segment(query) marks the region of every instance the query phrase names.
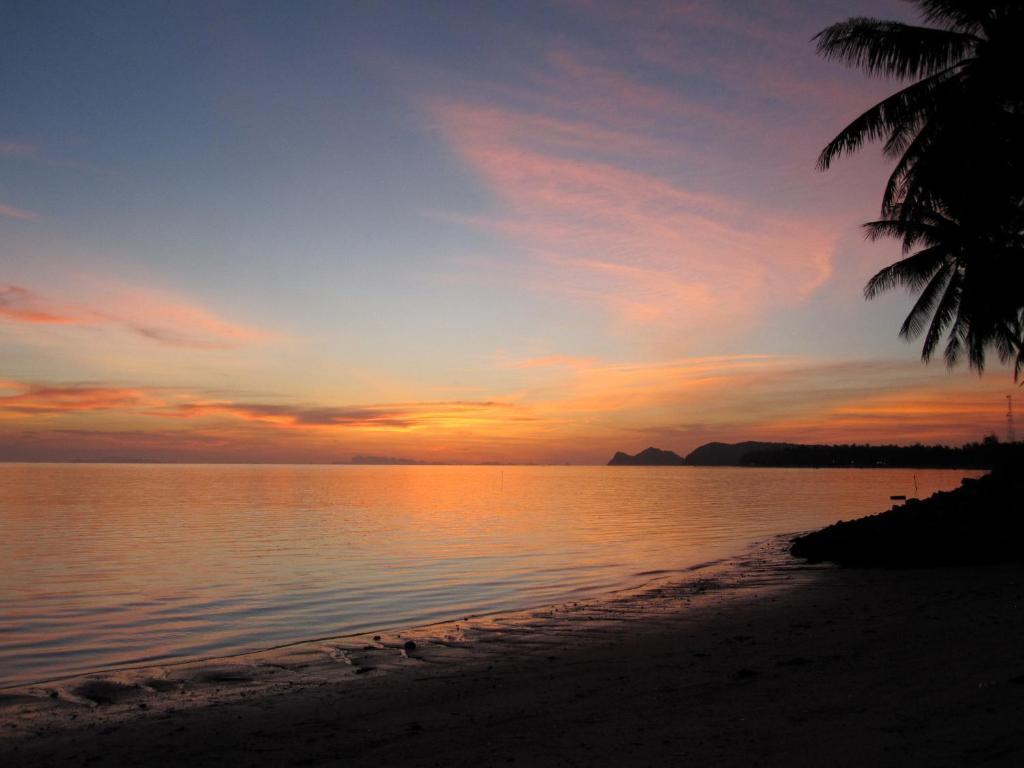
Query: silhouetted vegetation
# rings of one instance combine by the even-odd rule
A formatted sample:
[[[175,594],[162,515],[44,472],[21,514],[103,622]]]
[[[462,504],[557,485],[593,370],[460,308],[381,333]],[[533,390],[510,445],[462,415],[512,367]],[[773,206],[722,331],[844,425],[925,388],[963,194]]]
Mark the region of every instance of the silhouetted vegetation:
[[[923,335],[922,359],[929,360],[946,333],[944,357],[950,367],[966,357],[970,366],[982,371],[987,350],[994,349],[1002,361],[1013,363],[1015,378],[1024,366],[1022,335],[1024,304],[1024,82],[1020,52],[1024,39],[1024,4],[1018,0],[916,0],[926,27],[868,18],[852,18],[828,27],[816,37],[819,54],[864,70],[868,75],[912,82],[856,118],[820,153],[819,167],[826,170],[838,156],[858,150],[866,142],[883,141],[885,155],[897,161],[883,193],[881,219],[866,225],[868,238],[893,237],[902,241],[905,258],[877,273],[864,288],[867,299],[900,285],[919,296],[899,332],[907,340]]]
[[[748,441],[732,444],[712,441],[695,449],[684,458],[673,452],[651,447],[635,455],[617,452],[607,464],[614,466],[680,466],[821,467],[877,467],[991,469],[1012,458],[1022,456],[1022,443],[1002,444],[994,434],[979,442],[968,443],[960,447],[918,444],[910,446],[857,444],[819,445]]]
[[[880,467],[988,469],[998,465],[1012,455],[1020,453],[1019,444],[1001,444],[993,435],[981,442],[967,444],[958,448],[935,445],[898,446],[894,445],[790,445],[752,451],[743,455],[740,461],[743,466],[779,467]]]
[[[795,538],[790,553],[811,562],[831,561],[844,566],[875,566],[898,567],[980,564],[1023,561],[1024,516],[1022,509],[1024,494],[1024,479],[1011,463],[979,479],[965,478],[961,487],[949,492],[940,492],[922,501],[912,499],[883,513],[846,522],[839,522],[822,530]]]

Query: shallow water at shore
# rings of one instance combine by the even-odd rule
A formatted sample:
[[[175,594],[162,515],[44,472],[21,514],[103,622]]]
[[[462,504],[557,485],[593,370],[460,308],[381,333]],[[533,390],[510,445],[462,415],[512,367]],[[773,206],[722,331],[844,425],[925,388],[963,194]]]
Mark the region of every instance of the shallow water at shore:
[[[887,509],[890,494],[926,494],[979,473],[935,470],[808,470],[711,468],[246,466],[129,465],[0,465],[0,686],[102,669],[227,654],[307,638],[332,636],[554,602],[627,585],[733,553],[746,542]]]

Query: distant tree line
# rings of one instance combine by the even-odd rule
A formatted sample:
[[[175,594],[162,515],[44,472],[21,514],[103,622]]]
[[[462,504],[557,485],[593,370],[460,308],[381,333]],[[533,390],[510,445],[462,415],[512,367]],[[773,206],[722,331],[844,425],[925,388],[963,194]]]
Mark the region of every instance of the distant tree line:
[[[890,467],[927,468],[990,469],[1020,455],[1024,449],[1023,443],[1001,443],[993,434],[980,442],[967,443],[961,447],[955,447],[915,444],[910,446],[854,444],[828,445],[788,445],[772,448],[753,450],[743,455],[739,464],[746,466],[773,467]]]

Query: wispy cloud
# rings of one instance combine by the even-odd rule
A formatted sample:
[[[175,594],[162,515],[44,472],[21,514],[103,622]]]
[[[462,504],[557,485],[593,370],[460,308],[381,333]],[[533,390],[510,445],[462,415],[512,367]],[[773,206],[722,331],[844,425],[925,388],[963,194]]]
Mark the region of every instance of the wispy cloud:
[[[512,368],[525,369],[560,367],[564,367],[572,369],[583,369],[592,367],[597,361],[593,358],[588,358],[565,355],[544,355],[546,356],[535,357],[514,361],[509,364]]]
[[[129,416],[170,420],[192,420],[212,423],[226,419],[255,423],[277,428],[307,430],[336,429],[372,429],[406,430],[422,428],[438,429],[484,427],[508,420],[523,421],[529,418],[514,402],[499,400],[456,400],[354,405],[310,404],[259,402],[243,399],[210,398],[200,392],[168,387],[129,387],[100,383],[75,383],[51,384],[0,380],[0,413],[18,417],[113,412]]]
[[[0,156],[11,157],[20,157],[34,155],[38,150],[38,145],[30,142],[20,141],[0,140]]]
[[[0,202],[0,217],[5,217],[23,221],[34,221],[40,219],[39,215],[33,212],[6,204]]]
[[[750,152],[766,154],[759,127],[744,105],[699,96],[665,84],[666,79],[625,70],[611,59],[564,44],[550,49],[525,77],[533,87],[519,90],[461,87],[459,96],[443,92],[425,101],[432,120],[460,158],[478,175],[495,197],[494,213],[463,219],[497,233],[520,247],[524,260],[504,263],[501,268],[537,290],[560,293],[595,305],[632,324],[658,325],[682,337],[699,327],[703,333],[735,332],[766,312],[812,295],[832,274],[832,254],[841,234],[833,221],[747,190],[742,178],[751,172]],[[789,183],[784,164],[761,157],[780,175],[760,185]],[[723,24],[717,12],[702,6],[693,10],[706,23]]]
[[[609,139],[601,129],[581,125],[575,131],[562,122],[552,124],[553,142],[546,148],[538,147],[537,118],[494,108],[439,104],[436,115],[455,149],[488,184],[503,205],[504,213],[493,219],[476,220],[523,245],[532,259],[522,271],[534,286],[592,301],[630,322],[683,326],[690,331],[697,322],[711,327],[745,322],[768,306],[810,294],[828,278],[835,236],[813,221],[762,212],[737,200],[686,188],[668,178],[616,164],[613,159],[594,159],[629,145],[626,139]],[[576,157],[575,147],[591,151],[591,158]]]
[[[513,407],[511,403],[495,401],[460,401],[382,404],[359,406],[320,406],[218,401],[181,404],[175,413],[184,418],[224,415],[244,420],[292,428],[323,428],[408,429],[427,427],[440,428],[456,425],[464,428],[500,420]]]
[[[32,292],[22,287],[13,285],[0,285],[0,317],[17,322],[44,324],[73,324],[79,321],[75,317],[65,314],[60,314],[47,308],[42,300]]]
[[[52,385],[0,380],[0,413],[20,415],[46,415],[102,411],[130,411],[143,407],[154,407],[162,405],[164,401],[154,390],[143,388],[117,387],[102,385],[80,384]]]
[[[103,288],[93,300],[71,301],[42,295],[23,286],[0,283],[0,320],[24,324],[77,326],[82,328],[109,329],[129,333],[168,346],[201,349],[224,349],[275,338],[273,333],[227,321],[208,309],[166,293],[120,285],[111,285]]]

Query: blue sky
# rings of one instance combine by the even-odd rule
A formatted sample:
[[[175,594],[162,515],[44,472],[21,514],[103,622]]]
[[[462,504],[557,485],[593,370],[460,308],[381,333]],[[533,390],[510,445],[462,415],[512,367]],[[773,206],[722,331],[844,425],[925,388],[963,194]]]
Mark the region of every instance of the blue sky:
[[[893,88],[814,57],[810,37],[829,22],[854,14],[910,18],[909,5],[893,2],[641,3],[570,1],[545,3],[7,3],[0,44],[0,281],[0,430],[8,439],[0,457],[333,460],[368,451],[457,460],[598,461],[610,449],[643,448],[649,440],[684,451],[706,438],[961,440],[999,428],[1009,374],[996,368],[984,379],[917,363],[917,350],[894,337],[909,300],[897,294],[866,305],[859,295],[865,279],[899,253],[894,244],[864,244],[858,228],[876,209],[886,167],[873,147],[823,175],[813,169],[817,151],[844,123]],[[929,403],[925,412],[908,419],[907,403]]]

